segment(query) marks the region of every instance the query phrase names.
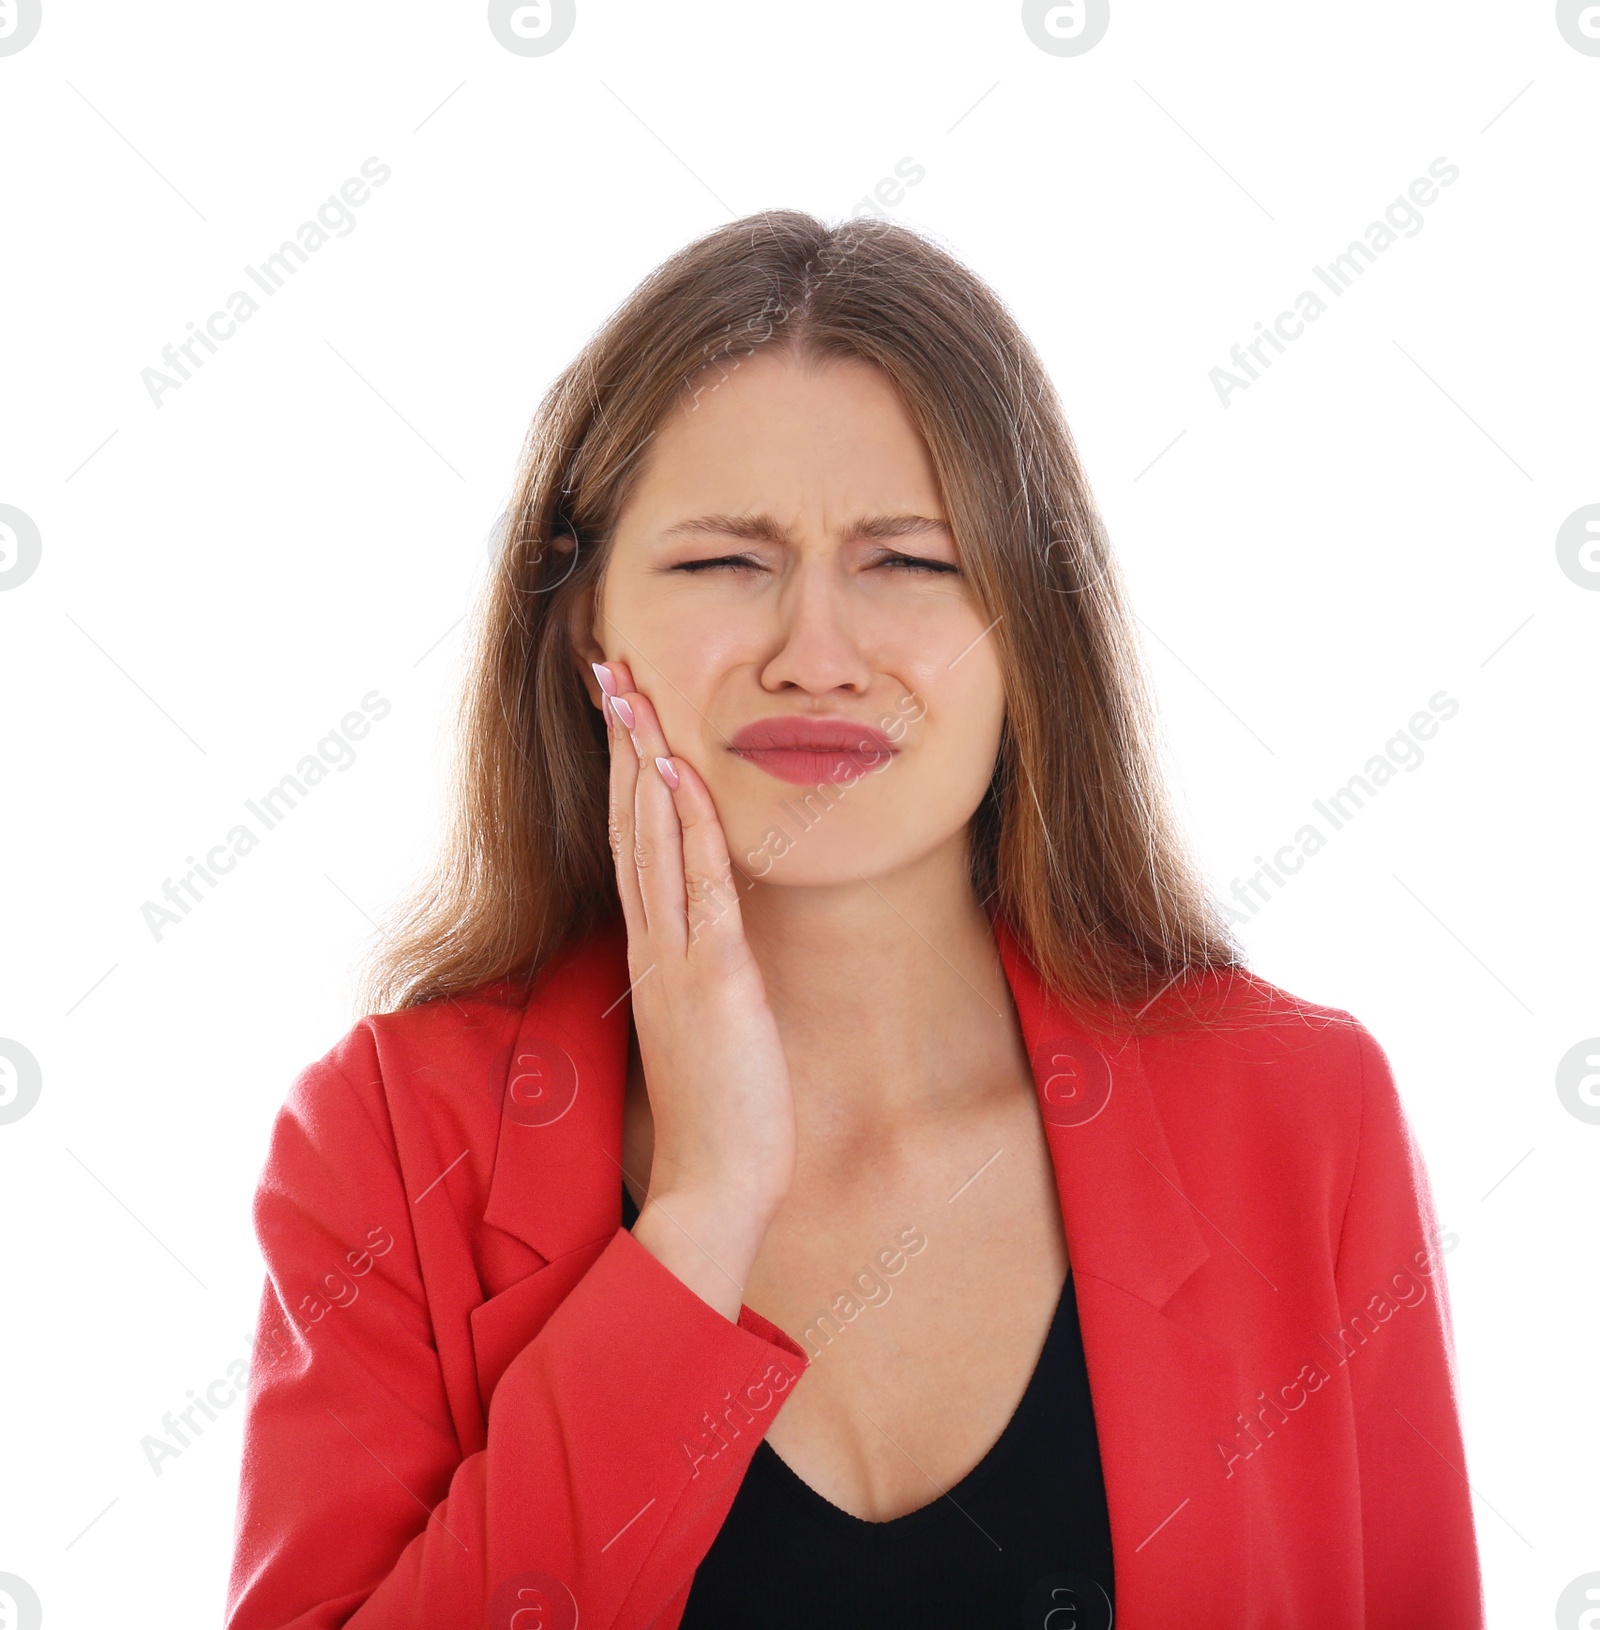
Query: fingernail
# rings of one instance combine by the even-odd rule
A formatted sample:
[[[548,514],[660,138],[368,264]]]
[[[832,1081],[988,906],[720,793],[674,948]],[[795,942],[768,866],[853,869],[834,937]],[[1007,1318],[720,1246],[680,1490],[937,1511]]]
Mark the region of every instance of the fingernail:
[[[625,727],[631,731],[635,726],[633,711],[625,699],[616,695],[611,695],[610,699],[613,708]]]
[[[591,663],[592,668],[598,682],[604,694],[609,697],[617,694],[616,682],[608,666],[600,663]]]
[[[655,761],[656,765],[662,776],[670,788],[676,790],[680,784],[680,777],[669,757],[656,756]]]

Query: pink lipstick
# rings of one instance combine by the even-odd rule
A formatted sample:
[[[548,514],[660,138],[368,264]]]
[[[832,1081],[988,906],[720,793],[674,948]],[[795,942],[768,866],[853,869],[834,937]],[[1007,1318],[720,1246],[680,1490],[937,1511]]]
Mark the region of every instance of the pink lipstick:
[[[855,781],[863,774],[885,767],[898,749],[886,735],[871,726],[836,717],[775,716],[744,726],[732,737],[732,752],[789,784],[810,785]]]

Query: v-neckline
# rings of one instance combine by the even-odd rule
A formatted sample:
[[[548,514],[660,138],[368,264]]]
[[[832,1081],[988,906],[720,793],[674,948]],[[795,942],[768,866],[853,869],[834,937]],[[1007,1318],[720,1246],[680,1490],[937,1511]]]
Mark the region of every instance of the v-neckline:
[[[1003,1455],[1009,1455],[1014,1439],[1020,1434],[1026,1418],[1037,1412],[1042,1394],[1040,1376],[1053,1343],[1060,1341],[1070,1295],[1072,1319],[1076,1322],[1076,1297],[1070,1261],[1050,1321],[1019,1402],[986,1453],[950,1488],[923,1505],[884,1521],[862,1518],[835,1505],[790,1467],[763,1435],[753,1457],[766,1465],[766,1475],[823,1522],[835,1525],[838,1530],[858,1538],[871,1535],[886,1538],[916,1532],[935,1520],[945,1501],[986,1481]],[[638,1212],[624,1184],[623,1222],[626,1227],[628,1211]]]
[[[838,1506],[804,1480],[762,1436],[754,1457],[765,1464],[765,1474],[821,1522],[854,1539],[896,1539],[922,1530],[945,1515],[947,1501],[960,1511],[959,1495],[971,1492],[992,1476],[999,1464],[1010,1456],[1029,1421],[1042,1406],[1044,1395],[1042,1379],[1046,1358],[1062,1338],[1069,1309],[1075,1318],[1075,1290],[1070,1263],[1051,1318],[1023,1393],[1010,1417],[986,1452],[955,1484],[923,1505],[884,1521],[862,1518]]]

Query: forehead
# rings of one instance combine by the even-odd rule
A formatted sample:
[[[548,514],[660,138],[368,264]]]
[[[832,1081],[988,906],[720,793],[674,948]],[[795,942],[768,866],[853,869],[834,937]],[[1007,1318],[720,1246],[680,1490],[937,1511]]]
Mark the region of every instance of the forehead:
[[[656,432],[638,482],[622,515],[619,534],[658,529],[700,512],[758,510],[815,518],[897,508],[943,515],[933,460],[892,379],[874,364],[851,360],[812,364],[766,350],[701,372]]]

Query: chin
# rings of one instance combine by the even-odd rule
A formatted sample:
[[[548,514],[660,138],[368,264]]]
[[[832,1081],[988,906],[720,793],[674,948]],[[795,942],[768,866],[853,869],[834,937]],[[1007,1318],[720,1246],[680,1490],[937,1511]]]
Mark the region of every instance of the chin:
[[[884,877],[911,864],[924,850],[901,824],[878,814],[865,821],[859,814],[847,825],[842,811],[819,813],[798,795],[790,808],[778,808],[740,828],[738,842],[729,832],[729,852],[735,868],[753,881],[783,886],[824,888],[857,885],[863,880]]]

